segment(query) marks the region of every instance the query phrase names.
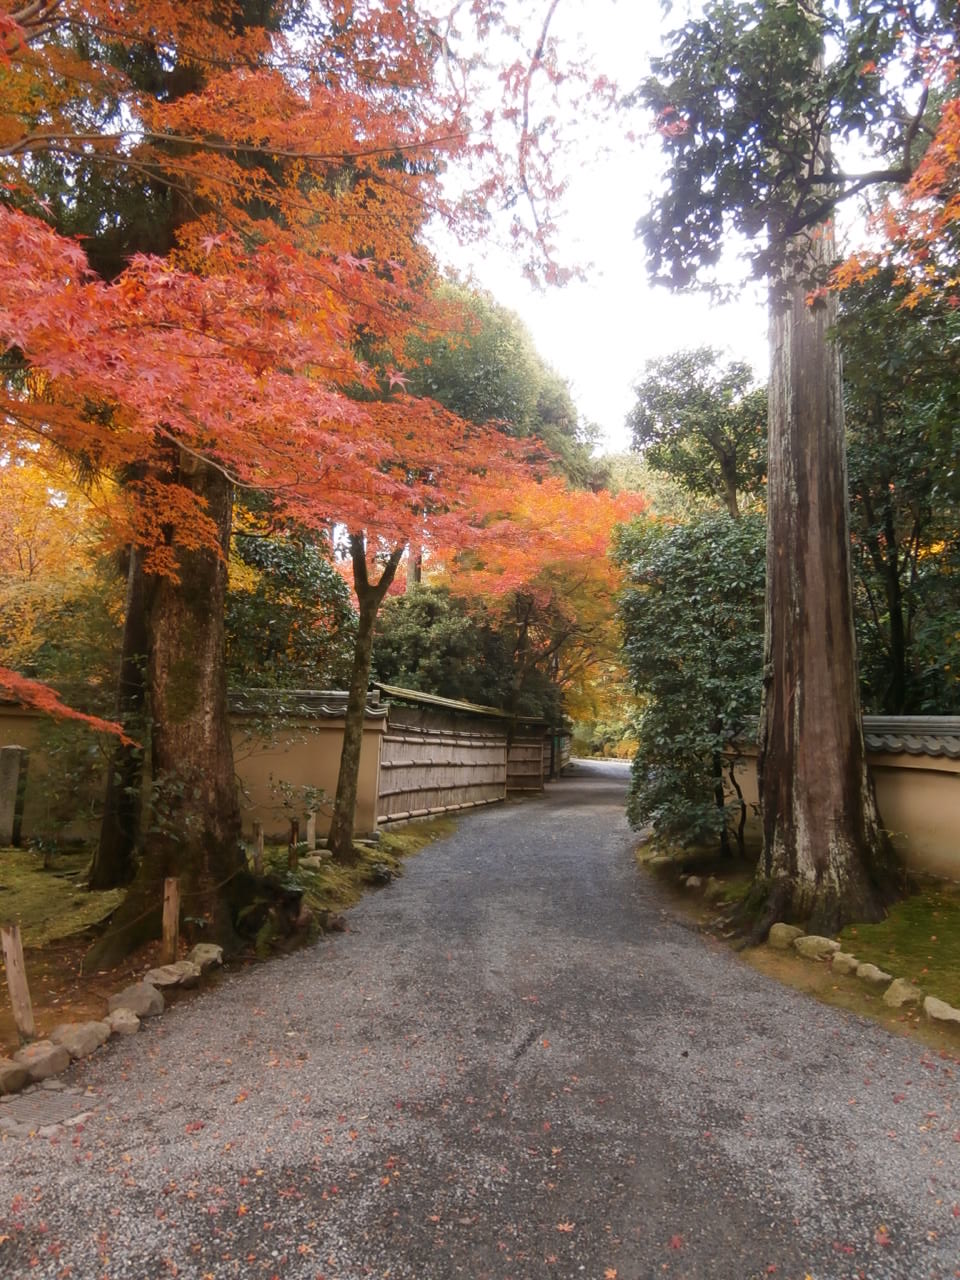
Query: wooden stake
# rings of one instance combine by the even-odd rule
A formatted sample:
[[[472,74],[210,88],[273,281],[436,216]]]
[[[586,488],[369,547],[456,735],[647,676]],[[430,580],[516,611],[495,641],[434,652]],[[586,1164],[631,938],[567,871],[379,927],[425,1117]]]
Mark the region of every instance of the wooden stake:
[[[290,818],[290,839],[288,853],[288,865],[289,869],[294,870],[298,869],[299,857],[298,851],[299,837],[299,818]]]
[[[254,855],[254,864],[253,868],[256,875],[262,875],[264,868],[264,835],[261,821],[254,821],[253,828],[255,846]]]
[[[36,1031],[26,975],[19,924],[8,923],[0,926],[0,934],[6,970],[6,977],[15,1023],[22,1039],[29,1040],[35,1037]]]
[[[316,848],[316,815],[315,811],[310,811],[307,816],[306,833],[306,841],[308,848],[308,852],[312,854]]]
[[[164,883],[162,929],[161,964],[173,963],[177,958],[179,938],[180,890],[178,878],[165,878]]]

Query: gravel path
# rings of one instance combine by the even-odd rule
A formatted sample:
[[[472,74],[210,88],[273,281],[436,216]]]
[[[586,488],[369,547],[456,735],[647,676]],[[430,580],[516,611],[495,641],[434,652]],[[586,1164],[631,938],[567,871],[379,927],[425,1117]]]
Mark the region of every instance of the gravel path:
[[[463,819],[456,834],[410,861],[403,879],[350,912],[350,932],[286,959],[226,976],[220,986],[70,1071],[69,1084],[88,1088],[94,1112],[83,1126],[46,1140],[5,1138],[0,1149],[0,1276],[96,1278],[233,1277],[424,1280],[591,1280],[922,1279],[960,1276],[960,1108],[957,1063],[769,982],[668,916],[652,885],[635,868],[623,815],[624,766],[581,764],[542,799],[490,808]]]

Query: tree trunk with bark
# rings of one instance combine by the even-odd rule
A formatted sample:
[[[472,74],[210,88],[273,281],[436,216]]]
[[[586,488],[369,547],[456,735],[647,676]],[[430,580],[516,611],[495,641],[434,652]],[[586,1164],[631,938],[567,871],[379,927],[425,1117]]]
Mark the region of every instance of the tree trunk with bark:
[[[836,321],[831,296],[809,303],[808,291],[834,257],[833,233],[823,226],[790,241],[779,277],[771,285],[770,316],[771,370],[769,431],[766,620],[763,704],[758,762],[764,843],[760,870],[768,900],[768,919],[804,920],[816,932],[833,933],[848,921],[881,919],[895,873],[889,842],[880,825],[863,739],[853,618],[845,451],[838,353],[829,334]]]
[[[181,452],[178,481],[202,498],[218,532],[218,547],[179,551],[179,580],[159,577],[149,585],[147,676],[151,722],[152,795],[142,858],[135,882],[107,932],[95,948],[90,961],[99,966],[107,965],[158,933],[164,877],[179,876],[184,913],[203,922],[203,937],[230,947],[235,945],[234,910],[249,886],[240,844],[240,814],[227,712],[224,631],[224,612],[233,487],[219,469]]]
[[[105,890],[126,885],[133,879],[136,869],[134,857],[140,833],[144,747],[133,743],[118,743],[114,750],[108,775],[100,833],[90,872],[89,887],[95,890]],[[141,558],[137,548],[130,547],[121,660],[116,693],[116,717],[133,739],[139,739],[145,731],[147,629],[146,624],[147,593]]]
[[[378,582],[370,583],[366,558],[366,539],[362,533],[352,533],[349,538],[359,616],[345,719],[342,751],[328,845],[335,860],[343,864],[351,864],[356,858],[353,840],[361,752],[376,619],[383,600],[393,581],[404,552],[403,546],[396,548],[389,557]]]

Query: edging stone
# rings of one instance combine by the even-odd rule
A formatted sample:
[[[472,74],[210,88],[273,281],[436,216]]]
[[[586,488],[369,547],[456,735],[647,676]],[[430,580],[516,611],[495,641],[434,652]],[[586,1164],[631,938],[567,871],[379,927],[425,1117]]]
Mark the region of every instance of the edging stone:
[[[199,983],[201,975],[201,969],[199,965],[189,960],[182,960],[173,963],[148,970],[143,979],[144,983],[160,988],[176,986],[187,988],[194,987]]]
[[[832,939],[817,935],[802,935],[795,938],[793,942],[794,949],[803,957],[811,959],[825,959],[840,950],[840,944]]]
[[[146,982],[142,982],[128,986],[108,999],[108,1013],[122,1008],[129,1009],[140,1018],[161,1015],[164,1009],[163,995],[154,986]]]
[[[781,922],[777,922],[771,926],[767,940],[769,946],[779,950],[789,950],[793,948],[793,942],[804,934],[803,929],[796,926]]]
[[[883,998],[884,1003],[892,1008],[900,1008],[906,1005],[915,1004],[919,1005],[923,1000],[923,992],[912,983],[904,979],[895,978],[884,993]]]
[[[89,1056],[113,1035],[127,1036],[137,1033],[142,1018],[161,1015],[164,1010],[163,995],[150,980],[132,984],[108,998],[108,1014],[103,1020],[61,1024],[45,1039],[34,1042],[17,1051],[10,1060],[0,1056],[0,1097],[11,1095],[32,1084],[55,1089],[64,1087],[55,1077],[67,1068],[73,1060]],[[223,965],[223,948],[216,944],[201,943],[195,945],[186,959],[149,971],[145,978],[153,978],[164,985],[192,987],[198,984],[203,973],[212,967]]]
[[[37,1041],[19,1050],[14,1056],[13,1061],[25,1067],[29,1074],[31,1081],[39,1081],[62,1072],[71,1063],[70,1054],[66,1048],[47,1039]]]
[[[906,1005],[921,1005],[928,1019],[943,1024],[952,1024],[960,1028],[960,1010],[933,996],[924,996],[922,989],[906,979],[897,978],[871,963],[861,963],[851,954],[839,950],[840,943],[813,935],[801,935],[793,938],[793,946],[800,956],[815,960],[830,957],[832,968],[841,974],[854,974],[862,981],[874,986],[887,985],[882,999],[889,1008],[898,1009]],[[769,944],[776,949],[789,948],[789,935],[794,926],[779,923],[771,926]],[[773,930],[778,930],[777,941],[772,940]]]
[[[27,1067],[22,1064],[6,1058],[0,1058],[0,1095],[13,1094],[22,1089],[31,1080]]]
[[[929,1019],[939,1022],[952,1023],[960,1027],[960,1011],[947,1003],[935,997],[927,996],[923,1002],[923,1011]]]
[[[893,975],[881,969],[877,966],[871,963],[861,963],[856,970],[856,976],[863,981],[876,985],[888,984],[893,981]]]
[[[89,1021],[84,1023],[74,1023],[62,1024],[53,1030],[49,1038],[55,1044],[65,1047],[73,1060],[87,1057],[108,1040],[111,1033],[111,1028],[106,1021]]]

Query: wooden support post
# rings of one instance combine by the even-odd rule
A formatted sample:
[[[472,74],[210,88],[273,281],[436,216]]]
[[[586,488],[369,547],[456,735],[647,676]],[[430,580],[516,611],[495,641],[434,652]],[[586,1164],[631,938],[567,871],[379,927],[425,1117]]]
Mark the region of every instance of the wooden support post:
[[[179,878],[166,878],[164,882],[162,930],[161,964],[173,963],[177,958],[179,938],[180,894]]]
[[[256,875],[263,875],[264,867],[264,836],[262,823],[258,821],[253,822],[254,844],[254,859],[253,870]]]
[[[308,848],[308,853],[312,854],[316,849],[316,812],[312,810],[307,814],[306,833],[306,841]]]
[[[299,852],[298,848],[299,840],[299,818],[290,818],[290,838],[288,852],[288,868],[295,871],[298,867],[299,859]]]
[[[35,1037],[36,1031],[26,974],[19,924],[7,923],[0,927],[0,935],[6,971],[6,977],[15,1023],[22,1039],[29,1040]]]

